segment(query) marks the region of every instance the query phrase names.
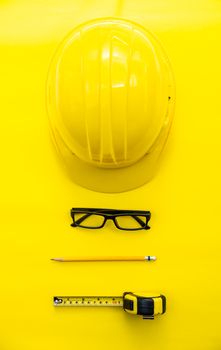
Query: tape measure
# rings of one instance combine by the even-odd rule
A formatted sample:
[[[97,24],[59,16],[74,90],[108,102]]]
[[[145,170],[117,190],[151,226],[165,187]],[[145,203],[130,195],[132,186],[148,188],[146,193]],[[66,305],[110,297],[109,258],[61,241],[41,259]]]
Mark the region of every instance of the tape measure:
[[[158,294],[153,296],[146,294],[137,294],[130,292],[126,292],[121,296],[54,296],[54,306],[59,307],[77,307],[81,306],[96,307],[122,307],[124,311],[131,314],[143,316],[144,319],[154,319],[155,316],[164,314],[166,310],[166,299],[164,295]]]

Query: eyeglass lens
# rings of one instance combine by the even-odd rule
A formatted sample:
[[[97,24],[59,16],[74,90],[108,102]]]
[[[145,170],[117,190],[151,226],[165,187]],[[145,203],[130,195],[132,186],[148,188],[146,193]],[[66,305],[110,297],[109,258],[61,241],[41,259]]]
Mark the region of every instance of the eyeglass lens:
[[[127,215],[129,216],[124,215],[122,216],[117,216],[115,219],[119,227],[125,229],[139,229],[146,226],[146,217],[144,216],[138,215],[140,216],[134,215],[133,216]]]
[[[92,228],[90,227],[98,228],[102,226],[104,222],[105,218],[101,215],[86,213],[74,213],[74,220],[77,225],[81,227],[85,227]]]

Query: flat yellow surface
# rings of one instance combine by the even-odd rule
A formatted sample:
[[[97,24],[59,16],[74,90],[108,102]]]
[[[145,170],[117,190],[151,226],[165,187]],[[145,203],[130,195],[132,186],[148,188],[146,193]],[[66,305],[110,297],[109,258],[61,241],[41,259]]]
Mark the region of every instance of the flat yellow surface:
[[[39,350],[100,349],[203,350],[221,350],[220,318],[221,310],[220,198],[221,104],[220,92],[221,70],[221,2],[213,0],[189,1],[182,2],[153,0],[147,1],[55,0],[29,1],[3,0],[0,4],[0,78],[1,124],[0,133],[1,165],[1,230],[0,247],[1,281],[0,295],[1,305],[0,350]],[[176,81],[177,98],[175,118],[158,174],[153,181],[139,189],[123,194],[100,194],[79,187],[70,181],[57,158],[49,136],[48,121],[45,108],[45,85],[49,62],[56,47],[65,35],[76,25],[90,18],[116,15],[139,22],[155,33],[166,50],[172,64]],[[55,309],[52,305],[52,295],[119,295],[125,291],[140,291],[157,290],[167,296],[167,314],[153,321],[146,321],[117,309],[105,308],[91,309],[83,308]],[[92,231],[70,228],[69,209],[74,206],[143,209],[152,210],[151,231],[133,233],[116,231],[110,223],[102,230]],[[63,264],[49,261],[50,257],[86,255],[153,255],[159,258],[155,263],[89,263]]]

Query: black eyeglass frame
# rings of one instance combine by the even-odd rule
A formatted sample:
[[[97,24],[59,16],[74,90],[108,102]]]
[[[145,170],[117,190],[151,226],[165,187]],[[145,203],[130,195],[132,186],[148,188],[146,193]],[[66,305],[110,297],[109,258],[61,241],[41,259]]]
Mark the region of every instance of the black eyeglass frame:
[[[114,209],[92,208],[72,208],[70,213],[73,220],[72,227],[78,227],[92,229],[99,229],[105,226],[106,221],[108,220],[112,220],[117,228],[121,230],[129,231],[146,230],[150,229],[150,226],[148,226],[148,223],[151,217],[151,212],[149,211],[137,210],[124,210]],[[120,216],[130,216],[134,218],[140,225],[140,227],[136,228],[124,228],[120,226],[119,225],[116,219],[116,218]],[[89,216],[93,214],[98,215],[99,215],[103,217],[104,218],[103,223],[99,226],[93,227],[95,226],[85,226],[80,224]],[[84,216],[77,220],[75,220],[75,214],[80,214],[85,212],[85,216]],[[142,216],[146,219],[143,221],[138,217],[136,216]]]

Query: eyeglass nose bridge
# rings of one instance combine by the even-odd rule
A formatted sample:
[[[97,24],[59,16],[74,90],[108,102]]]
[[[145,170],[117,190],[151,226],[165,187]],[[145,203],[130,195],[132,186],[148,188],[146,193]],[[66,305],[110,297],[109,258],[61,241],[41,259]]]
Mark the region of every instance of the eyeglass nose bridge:
[[[113,222],[116,227],[117,227],[115,219],[115,215],[110,215],[112,214],[108,215],[104,215],[106,216],[103,218],[105,218],[103,226],[104,225],[105,225],[108,220],[114,221]]]
[[[105,215],[106,220],[113,220],[115,217],[115,215]]]

